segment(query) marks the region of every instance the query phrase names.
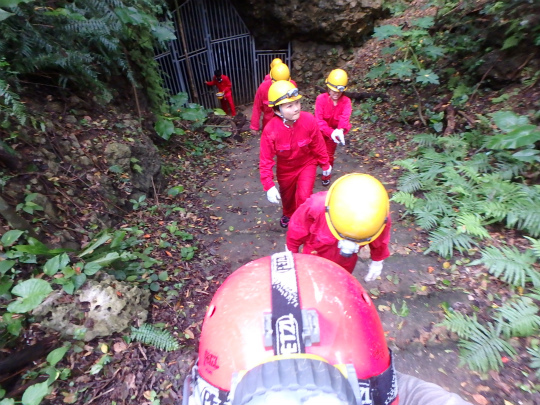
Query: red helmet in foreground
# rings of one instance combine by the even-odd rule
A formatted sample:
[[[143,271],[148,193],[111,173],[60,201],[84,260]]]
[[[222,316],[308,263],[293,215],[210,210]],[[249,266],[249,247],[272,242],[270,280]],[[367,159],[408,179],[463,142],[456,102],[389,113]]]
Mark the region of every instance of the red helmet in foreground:
[[[338,265],[318,256],[283,252],[245,264],[228,277],[213,297],[203,323],[199,349],[199,359],[184,387],[184,405],[257,405],[268,404],[291,405],[381,405],[398,404],[396,377],[390,353],[385,341],[383,328],[373,303],[358,281]]]

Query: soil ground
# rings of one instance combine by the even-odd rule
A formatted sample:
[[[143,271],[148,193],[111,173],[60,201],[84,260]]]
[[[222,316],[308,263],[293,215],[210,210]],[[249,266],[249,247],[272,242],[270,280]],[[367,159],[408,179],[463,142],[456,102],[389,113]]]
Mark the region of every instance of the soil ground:
[[[367,248],[362,250],[353,274],[370,293],[378,308],[390,348],[394,351],[397,370],[437,384],[470,400],[472,394],[476,393],[477,378],[458,366],[457,346],[435,325],[444,319],[441,304],[453,306],[468,305],[467,293],[443,288],[434,295],[432,289],[446,277],[447,271],[442,272],[442,263],[434,256],[426,256],[420,251],[422,235],[405,221],[400,221],[401,207],[391,204],[391,212],[393,223],[391,241],[391,257],[385,260],[382,277],[370,283],[363,281],[370,261]],[[235,165],[207,183],[211,193],[200,195],[216,216],[222,218],[218,240],[209,238],[208,242],[217,242],[214,253],[233,270],[252,260],[284,250],[286,231],[279,226],[281,207],[268,202],[259,180],[258,160],[259,146],[259,136],[249,136],[245,142],[230,149],[229,160]],[[369,164],[359,164],[359,159],[347,153],[348,146],[338,148],[333,175],[333,180],[346,173],[363,172],[381,178],[387,189],[394,189],[395,180],[382,174],[388,167],[374,167]],[[404,305],[409,309],[408,315],[402,317],[397,314]],[[325,190],[318,179],[313,193]],[[244,113],[250,117],[250,108],[245,108]]]

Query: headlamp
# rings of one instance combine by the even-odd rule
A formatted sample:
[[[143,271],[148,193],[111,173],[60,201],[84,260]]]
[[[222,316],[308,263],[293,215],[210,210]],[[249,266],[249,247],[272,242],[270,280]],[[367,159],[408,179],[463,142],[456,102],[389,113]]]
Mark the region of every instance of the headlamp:
[[[328,85],[334,88],[338,91],[341,92],[345,91],[346,87],[347,86],[339,85],[335,85],[329,82],[327,82]]]
[[[299,92],[297,88],[293,88],[288,91],[284,95],[280,97],[271,104],[275,105],[282,100],[298,96],[299,94]]]

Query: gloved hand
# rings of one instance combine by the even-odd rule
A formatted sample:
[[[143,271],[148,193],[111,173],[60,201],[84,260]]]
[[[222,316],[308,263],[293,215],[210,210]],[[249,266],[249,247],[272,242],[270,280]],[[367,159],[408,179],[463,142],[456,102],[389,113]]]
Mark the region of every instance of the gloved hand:
[[[332,139],[335,143],[345,145],[343,129],[336,129],[332,132],[331,137]]]
[[[272,187],[272,188],[267,191],[267,197],[268,201],[275,204],[279,204],[279,200],[281,200],[281,197],[279,192],[275,186]]]
[[[250,129],[252,130],[250,130],[252,135],[252,136],[256,136],[259,135],[259,130]]]
[[[383,262],[382,260],[380,261],[372,261],[369,266],[368,273],[365,278],[365,281],[369,282],[374,280],[381,275],[381,274],[383,267]]]
[[[324,176],[328,176],[330,175],[332,170],[332,167],[331,164],[327,170],[323,170],[322,175]]]

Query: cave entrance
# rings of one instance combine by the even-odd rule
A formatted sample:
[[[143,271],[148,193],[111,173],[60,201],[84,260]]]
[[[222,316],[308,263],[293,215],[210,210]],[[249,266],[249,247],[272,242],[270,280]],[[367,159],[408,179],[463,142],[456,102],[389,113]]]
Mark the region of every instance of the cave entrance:
[[[156,55],[156,59],[160,66],[165,84],[172,95],[186,91],[190,101],[200,104],[207,108],[214,108],[219,106],[215,93],[215,88],[206,86],[205,81],[211,80],[214,70],[218,68],[231,79],[234,102],[239,105],[252,102],[257,88],[267,74],[271,60],[278,57],[290,65],[291,49],[273,50],[256,50],[254,39],[234,7],[228,0],[189,0],[178,6],[172,15],[177,39],[168,42],[168,50]]]

